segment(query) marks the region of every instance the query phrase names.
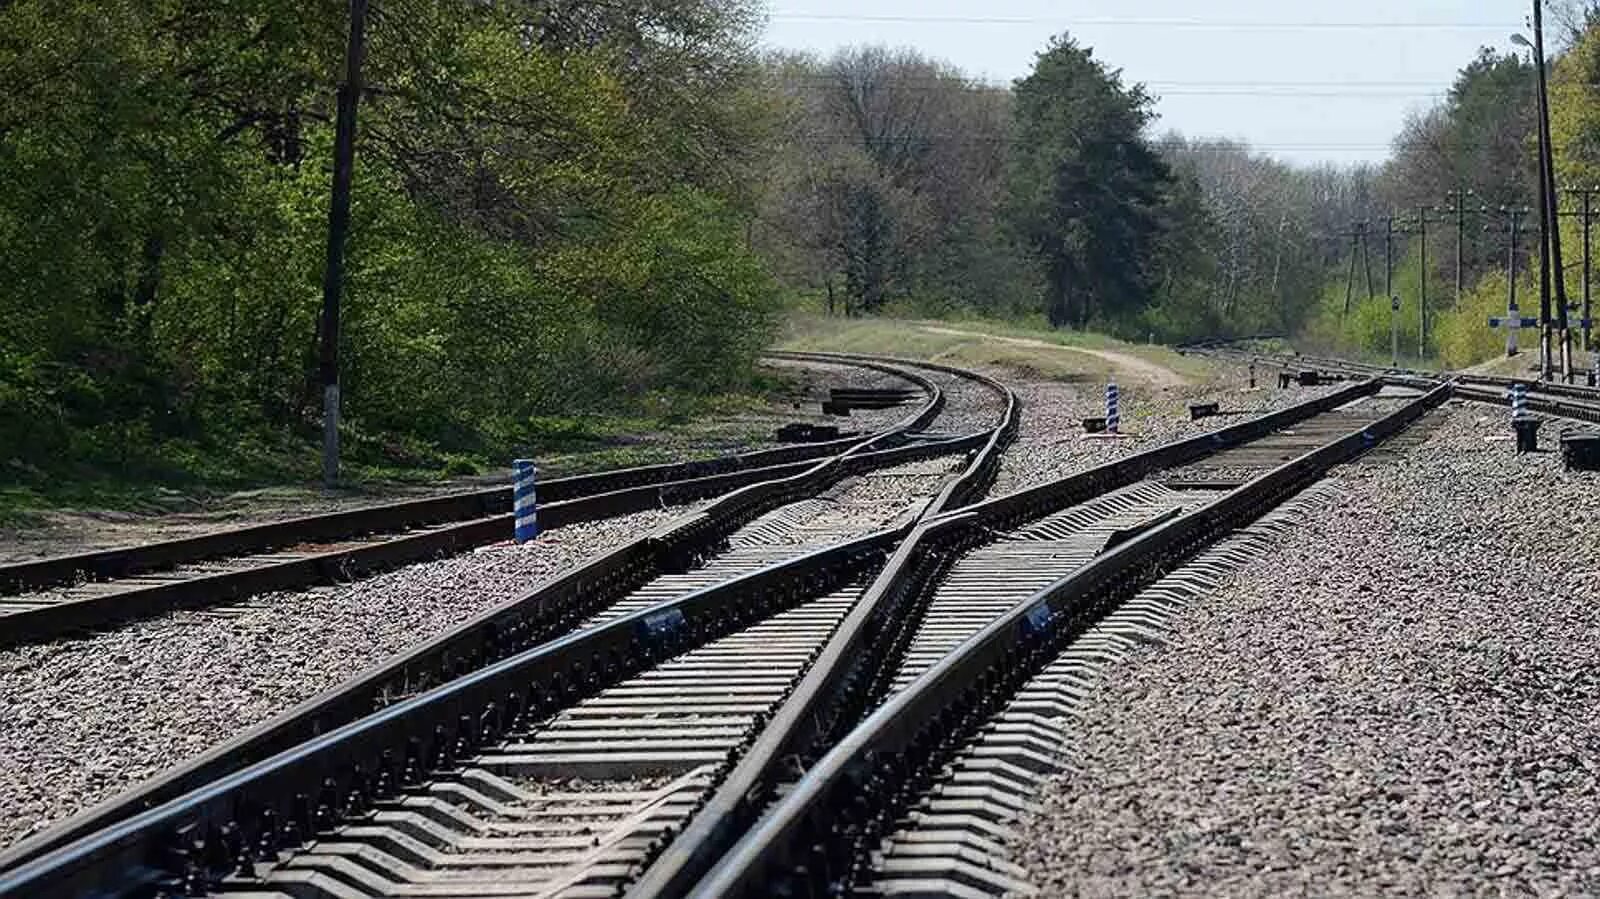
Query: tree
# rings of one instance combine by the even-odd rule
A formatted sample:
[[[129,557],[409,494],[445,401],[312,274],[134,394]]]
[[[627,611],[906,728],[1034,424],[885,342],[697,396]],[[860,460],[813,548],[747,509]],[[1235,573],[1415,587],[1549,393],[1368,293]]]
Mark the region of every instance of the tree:
[[[824,62],[804,55],[776,56],[768,62],[768,78],[785,111],[784,135],[766,177],[762,244],[792,280],[830,290],[838,277],[848,312],[874,312],[893,300],[1001,305],[1014,292],[1016,253],[995,226],[1009,117],[1005,91],[973,82],[953,68],[913,52],[867,47],[843,50]],[[982,290],[974,290],[973,269],[984,268],[988,274]]]
[[[1008,170],[1008,216],[1043,264],[1047,279],[1048,315],[1052,325],[1084,328],[1096,314],[1111,317],[1133,314],[1150,302],[1155,278],[1155,255],[1165,232],[1163,211],[1173,179],[1168,167],[1144,137],[1143,130],[1153,118],[1151,99],[1141,86],[1123,87],[1119,72],[1109,70],[1069,37],[1061,36],[1037,57],[1032,73],[1014,85],[1015,140]]]
[[[774,293],[744,239],[751,203],[744,171],[754,168],[766,119],[754,76],[754,4],[745,0],[620,0],[614,3],[480,3],[469,0],[374,0],[369,35],[341,348],[351,448],[504,446],[526,432],[530,417],[618,407],[647,392],[705,392],[736,383],[751,370]],[[0,458],[30,464],[216,456],[236,445],[278,444],[306,435],[315,421],[314,361],[333,113],[347,9],[343,2],[127,0],[0,3],[0,164],[9,173],[0,197]]]

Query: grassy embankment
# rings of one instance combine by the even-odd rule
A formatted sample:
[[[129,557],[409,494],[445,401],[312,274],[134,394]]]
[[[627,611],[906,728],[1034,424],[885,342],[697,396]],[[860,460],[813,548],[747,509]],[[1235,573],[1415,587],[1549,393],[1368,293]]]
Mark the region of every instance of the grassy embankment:
[[[780,347],[797,350],[827,350],[873,353],[944,362],[955,365],[996,366],[1043,378],[1077,381],[1105,380],[1109,377],[1162,377],[1123,358],[1128,357],[1180,378],[1199,379],[1208,371],[1204,362],[1181,355],[1166,346],[1127,343],[1100,334],[1053,330],[1043,325],[982,320],[848,319],[793,313],[787,320]]]
[[[762,375],[745,394],[679,399],[642,415],[544,419],[532,422],[525,444],[517,448],[485,448],[475,453],[442,453],[362,435],[347,440],[349,493],[377,495],[409,492],[447,484],[489,481],[505,467],[505,452],[525,452],[541,460],[543,470],[553,475],[720,454],[769,437],[773,410],[796,385],[771,373]],[[16,470],[0,490],[0,527],[28,529],[56,510],[109,510],[147,514],[208,508],[239,492],[292,506],[298,497],[317,497],[317,447],[312,441],[285,439],[276,442],[248,441],[208,450],[182,445],[172,446],[158,461],[122,469],[65,464],[51,472]],[[1164,347],[1129,344],[1096,334],[1053,331],[1044,326],[976,320],[844,319],[797,312],[787,316],[777,346],[784,349],[852,351],[1009,369],[1037,377],[1093,382],[1111,377],[1139,378],[1122,357],[1132,357],[1180,377],[1199,377],[1205,367]]]

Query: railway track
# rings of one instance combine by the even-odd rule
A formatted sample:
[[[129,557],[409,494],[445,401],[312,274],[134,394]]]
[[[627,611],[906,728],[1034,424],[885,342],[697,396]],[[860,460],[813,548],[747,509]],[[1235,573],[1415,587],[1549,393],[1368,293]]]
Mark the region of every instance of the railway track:
[[[0,648],[109,626],[178,609],[222,607],[258,593],[335,581],[504,540],[512,528],[509,488],[494,488],[301,518],[132,547],[84,553],[0,566]],[[863,471],[925,452],[959,451],[981,441],[982,436],[921,437],[914,453],[904,449],[914,431],[926,424],[944,404],[943,392],[917,370],[869,359],[829,358],[826,362],[872,368],[921,390],[925,402],[897,424],[872,436],[785,447],[692,462],[640,467],[550,480],[540,486],[540,519],[544,529],[685,503],[758,484],[796,478],[831,460],[847,459],[850,470]],[[821,356],[783,354],[797,361],[819,361]]]
[[[862,734],[897,708],[891,731],[960,734],[974,690],[1000,684],[994,662],[1043,661],[1038,641],[1066,633],[1065,621],[1092,618],[1119,592],[1271,506],[1335,463],[1374,444],[1445,398],[1447,387],[1420,396],[1385,397],[1375,381],[1011,495],[968,506],[995,465],[993,452],[980,452],[920,515],[652,605],[628,605],[563,638],[533,641],[496,661],[304,738],[261,743],[248,758],[191,770],[183,782],[59,833],[0,877],[0,892],[150,888],[251,895],[681,895],[689,891],[742,832],[760,841],[759,878],[775,871],[771,855],[831,841],[792,822],[821,823],[828,815],[886,798],[878,781],[854,776],[878,763],[838,755],[864,746]],[[751,858],[748,838],[728,862]],[[807,809],[796,818],[781,818],[796,801]]]
[[[976,380],[988,393],[990,429],[957,440],[926,432],[909,433],[903,445],[888,450],[852,453],[808,467],[802,474],[737,490],[659,531],[619,547],[505,605],[376,668],[216,748],[184,766],[0,853],[0,869],[11,867],[200,785],[431,688],[578,629],[594,630],[659,602],[700,596],[723,597],[835,576],[814,570],[822,563],[858,566],[881,555],[897,531],[876,528],[886,518],[901,518],[900,530],[928,504],[956,502],[985,488],[999,449],[1016,425],[1015,398],[995,381]],[[930,481],[929,489],[891,509],[870,489],[875,480],[919,477]],[[960,477],[948,478],[933,470],[917,471],[954,451],[974,455]],[[937,422],[944,393],[934,386],[935,398],[915,416],[919,427]],[[860,495],[855,516],[839,514],[853,491]],[[937,378],[977,377],[934,367]],[[874,532],[834,548],[828,544],[863,531]]]
[[[1180,347],[1178,351],[1193,355],[1224,356],[1242,361],[1258,361],[1285,371],[1309,371],[1331,373],[1346,377],[1384,378],[1417,386],[1451,380],[1457,384],[1455,397],[1489,404],[1510,405],[1510,387],[1519,384],[1527,388],[1527,407],[1530,411],[1572,421],[1600,425],[1600,388],[1546,381],[1454,372],[1441,372],[1389,367],[1324,356],[1255,351],[1239,346],[1235,342],[1218,340],[1201,342]]]
[[[1284,432],[1209,458],[1207,468],[1231,474],[1197,487],[1191,479],[1139,483],[1015,529],[1012,496],[981,504],[951,518],[947,527],[1000,531],[1003,536],[963,547],[952,560],[927,563],[935,570],[911,651],[880,666],[894,673],[859,724],[837,733],[802,773],[770,781],[744,814],[749,820],[732,849],[701,851],[691,844],[671,851],[683,877],[665,878],[666,865],[652,867],[631,896],[893,895],[996,896],[1037,892],[1006,859],[1007,825],[1026,809],[1037,783],[1053,771],[1065,721],[1097,665],[1156,633],[1165,610],[1213,586],[1218,573],[1259,551],[1264,534],[1290,525],[1271,511],[1315,483],[1328,468],[1370,449],[1446,400],[1452,387],[1440,384],[1429,391],[1321,411]],[[705,839],[712,829],[704,827],[685,835]]]

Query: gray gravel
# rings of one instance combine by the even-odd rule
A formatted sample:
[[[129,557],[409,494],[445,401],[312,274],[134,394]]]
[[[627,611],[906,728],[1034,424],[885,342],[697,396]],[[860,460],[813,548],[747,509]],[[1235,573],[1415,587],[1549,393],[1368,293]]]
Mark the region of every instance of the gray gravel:
[[[1192,423],[1188,409],[1189,403],[1218,402],[1222,410],[1260,414],[1302,402],[1346,385],[1279,390],[1264,371],[1258,371],[1258,389],[1249,389],[1247,369],[1219,363],[1213,378],[1179,388],[1159,388],[1130,383],[1121,386],[1122,439],[1083,435],[1082,419],[1105,415],[1105,384],[1094,383],[1009,379],[1024,404],[1019,438],[1006,454],[990,496],[999,496],[1144,451],[1181,438],[1212,431],[1239,420],[1237,416],[1208,418]]]
[[[338,587],[260,597],[240,612],[182,612],[98,635],[0,653],[0,829],[2,847],[189,758],[391,655],[512,597],[565,568],[661,524],[692,506],[558,529],[525,548],[503,544]],[[834,491],[822,519],[845,518],[864,531],[900,514],[916,498],[929,493],[953,460],[944,458],[850,480]],[[892,386],[900,379],[852,367],[805,365],[824,372],[814,382],[829,386]],[[905,417],[903,409],[857,412],[850,425],[872,431]],[[814,522],[805,532],[841,524],[830,520]]]
[[[920,371],[941,387],[945,397],[945,404],[932,429],[955,436],[986,430],[1000,425],[1004,409],[1000,396],[987,386],[969,379],[932,370]],[[1015,379],[1014,375],[998,375],[1002,383],[1011,384]]]
[[[1338,471],[1348,501],[1287,540],[1273,557],[1251,563],[1218,596],[1193,604],[1178,618],[1175,644],[1142,650],[1107,675],[1067,750],[1078,771],[1052,783],[1017,855],[1047,895],[1600,895],[1600,605],[1599,476],[1563,473],[1555,454],[1515,457],[1506,441],[1502,411],[1475,406],[1452,411],[1423,444]]]
[[[187,759],[398,651],[517,595],[557,572],[661,524],[685,509],[644,513],[558,529],[523,547],[499,543],[465,555],[409,567],[348,585],[263,597],[236,616],[180,612],[99,635],[0,652],[0,847]]]

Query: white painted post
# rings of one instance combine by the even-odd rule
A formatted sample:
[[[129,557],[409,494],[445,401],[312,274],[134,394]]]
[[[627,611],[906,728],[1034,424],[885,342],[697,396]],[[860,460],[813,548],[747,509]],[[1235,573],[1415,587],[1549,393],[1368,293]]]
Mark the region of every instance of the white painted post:
[[[1106,389],[1106,428],[1108,433],[1114,434],[1119,433],[1120,414],[1119,409],[1119,390],[1116,382],[1109,382]]]

